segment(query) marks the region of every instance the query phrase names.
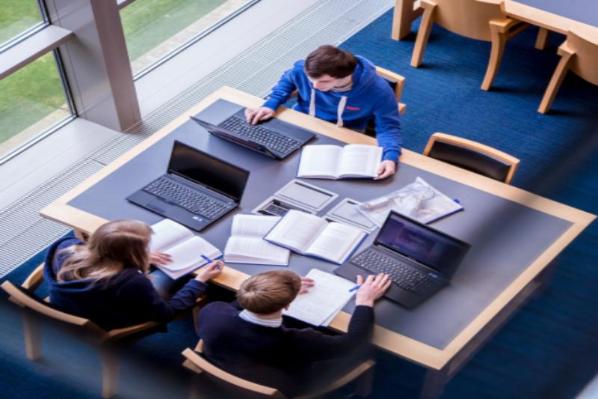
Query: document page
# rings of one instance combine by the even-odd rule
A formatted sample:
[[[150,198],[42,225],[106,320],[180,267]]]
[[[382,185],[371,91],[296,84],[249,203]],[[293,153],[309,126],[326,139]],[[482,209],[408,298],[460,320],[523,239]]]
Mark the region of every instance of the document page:
[[[298,295],[288,308],[284,313],[286,315],[316,326],[327,326],[334,317],[346,304],[354,294],[351,290],[355,284],[347,280],[329,273],[316,269],[312,269],[305,277],[313,279],[315,283],[308,293]]]
[[[163,219],[163,220],[151,226],[152,234],[150,244],[150,251],[164,251],[170,247],[174,246],[177,243],[193,237],[195,235],[189,229],[169,219]]]
[[[336,178],[337,174],[337,169],[342,151],[342,147],[331,145],[306,145],[302,151],[298,173],[298,177],[327,178]]]
[[[339,177],[376,177],[376,170],[382,158],[382,148],[377,146],[367,145],[353,144],[351,145],[346,145],[343,150],[338,169],[338,173]]]
[[[317,216],[308,214],[304,212],[294,210],[290,210],[274,228],[270,232],[266,237],[267,240],[283,246],[298,251],[296,252],[304,253],[312,242],[326,226],[327,222],[323,219]]]
[[[347,225],[342,223],[332,222],[327,226],[307,250],[308,254],[313,255],[341,264],[355,249],[366,235],[366,232],[356,227]]]
[[[270,243],[261,238],[254,237],[232,236],[227,242],[224,252],[224,261],[231,263],[264,264],[262,265],[276,265],[287,266],[289,261],[290,250]]]
[[[281,218],[277,216],[246,215],[235,215],[232,222],[231,235],[236,236],[257,237],[262,238],[279,222]]]

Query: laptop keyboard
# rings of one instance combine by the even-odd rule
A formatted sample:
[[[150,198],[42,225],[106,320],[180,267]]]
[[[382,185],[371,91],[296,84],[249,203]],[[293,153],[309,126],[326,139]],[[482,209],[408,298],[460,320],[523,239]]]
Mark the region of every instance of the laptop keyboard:
[[[375,274],[381,273],[385,273],[389,275],[392,282],[405,289],[413,291],[417,287],[421,286],[428,279],[428,275],[403,262],[399,259],[385,255],[371,248],[355,256],[350,262]]]
[[[282,154],[288,154],[301,146],[301,142],[295,139],[259,125],[250,125],[244,118],[237,115],[233,115],[218,125],[218,126],[222,128],[233,132],[238,135],[264,146],[269,149]]]
[[[147,185],[143,190],[156,196],[164,200],[175,204],[193,213],[201,215],[208,218],[213,219],[230,206],[225,202],[219,201],[211,197],[172,180],[164,176]]]

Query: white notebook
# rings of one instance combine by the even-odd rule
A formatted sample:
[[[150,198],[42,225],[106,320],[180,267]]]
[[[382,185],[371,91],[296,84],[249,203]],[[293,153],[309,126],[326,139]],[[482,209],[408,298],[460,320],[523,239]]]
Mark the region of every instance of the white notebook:
[[[305,322],[317,326],[328,326],[337,314],[348,302],[355,292],[350,290],[355,286],[355,283],[332,274],[317,269],[313,269],[305,276],[314,280],[315,284],[307,293],[298,295],[295,300],[291,303],[288,310],[283,311],[285,315]]]
[[[171,255],[173,261],[166,265],[155,265],[171,278],[176,279],[185,275],[208,263],[204,256],[212,260],[221,256],[222,254],[220,250],[204,239],[196,235],[189,229],[169,219],[163,219],[163,220],[151,226],[153,232],[150,243],[150,249],[152,252],[157,251]]]
[[[345,262],[356,248],[367,235],[362,229],[339,222],[328,222],[323,218],[296,210],[290,210],[266,236],[266,240],[304,255],[309,255],[321,258],[336,263],[341,264]]]
[[[350,144],[343,147],[334,145],[308,145],[303,148],[297,176],[303,178],[339,179],[346,178],[373,178],[377,175],[376,170],[382,159],[382,148],[377,146],[357,144]]]
[[[272,244],[262,238],[279,222],[281,218],[277,216],[245,215],[235,215],[233,221],[231,231],[231,236],[228,240],[224,252],[224,262],[235,263],[259,264],[268,265],[288,265],[290,253],[288,249]]]

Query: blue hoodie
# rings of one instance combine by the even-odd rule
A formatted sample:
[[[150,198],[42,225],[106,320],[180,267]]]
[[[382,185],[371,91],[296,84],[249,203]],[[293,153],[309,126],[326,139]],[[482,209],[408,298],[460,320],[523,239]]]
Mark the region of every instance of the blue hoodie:
[[[46,255],[44,270],[44,280],[49,284],[50,303],[57,308],[68,313],[89,319],[101,327],[107,330],[124,327],[148,321],[167,322],[179,311],[191,308],[195,303],[196,298],[207,290],[207,285],[194,279],[189,281],[168,300],[163,300],[153,286],[150,280],[135,267],[126,267],[120,272],[107,279],[102,280],[84,279],[58,282],[56,277],[63,264],[70,255],[63,250],[74,245],[82,245],[81,241],[73,237],[65,237],[52,245]]]
[[[353,84],[351,90],[343,92],[328,91],[324,92],[314,89],[304,70],[304,61],[297,61],[292,68],[284,73],[263,106],[275,110],[288,100],[293,91],[298,90],[298,100],[293,109],[309,114],[338,125],[357,130],[365,129],[370,119],[374,118],[378,143],[383,149],[383,160],[390,160],[397,161],[401,151],[401,140],[398,108],[395,95],[389,84],[381,77],[377,75],[373,63],[362,57],[356,56],[358,62],[352,77]]]

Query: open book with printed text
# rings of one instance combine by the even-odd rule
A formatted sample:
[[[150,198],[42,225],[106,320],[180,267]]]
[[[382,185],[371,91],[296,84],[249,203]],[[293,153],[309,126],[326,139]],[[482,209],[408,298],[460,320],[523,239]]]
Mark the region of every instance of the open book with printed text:
[[[323,218],[296,210],[290,210],[266,236],[266,240],[304,255],[309,255],[340,264],[345,262],[365,237],[367,233],[362,229],[342,223],[334,222],[328,222]]]
[[[350,144],[343,147],[334,145],[308,145],[303,148],[297,176],[303,178],[339,179],[346,178],[372,178],[376,177],[377,168],[381,161],[382,157],[382,148],[377,146],[357,144]]]
[[[288,249],[272,244],[262,238],[278,223],[281,218],[276,216],[246,215],[235,215],[232,225],[231,232],[231,236],[228,240],[224,252],[224,262],[272,265],[288,265],[290,253]]]

